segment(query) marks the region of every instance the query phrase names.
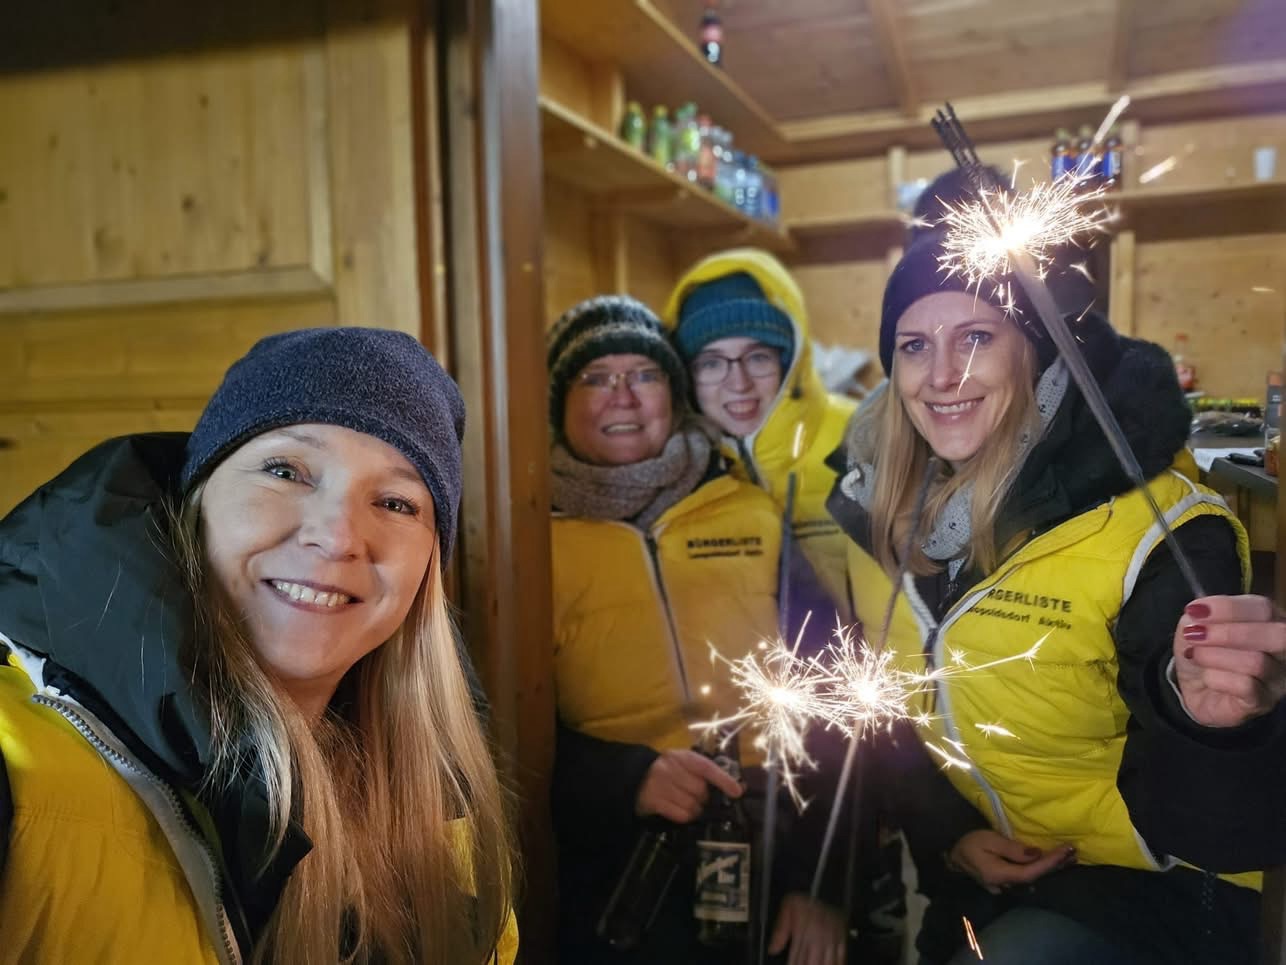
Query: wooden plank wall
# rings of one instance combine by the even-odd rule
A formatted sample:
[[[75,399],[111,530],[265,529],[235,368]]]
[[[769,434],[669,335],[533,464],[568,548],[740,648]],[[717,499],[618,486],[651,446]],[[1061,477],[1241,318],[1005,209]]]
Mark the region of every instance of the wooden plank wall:
[[[423,324],[414,196],[411,4],[398,0],[369,4],[359,23],[342,3],[299,4],[268,14],[240,0],[226,5],[216,26],[186,17],[182,8],[161,16],[119,8],[97,17],[83,57],[61,26],[40,28],[41,10],[29,7],[19,26],[44,39],[48,50],[23,48],[30,64],[0,63],[0,304],[0,514],[89,445],[111,435],[141,430],[189,428],[228,365],[262,335],[291,328],[344,323],[401,328],[420,337]]]
[[[1215,396],[1263,396],[1265,374],[1279,355],[1286,321],[1286,192],[1239,202],[1197,202],[1142,209],[1128,220],[1132,266],[1118,263],[1118,295],[1130,304],[1113,306],[1112,315],[1121,319],[1123,331],[1173,348],[1176,333],[1185,332],[1203,389]],[[1127,187],[1136,189],[1138,175],[1173,157],[1175,166],[1146,185],[1149,189],[1215,188],[1252,182],[1252,149],[1267,146],[1277,148],[1277,181],[1286,177],[1286,114],[1268,114],[1142,128],[1127,158]],[[895,251],[873,238],[840,233],[804,244],[789,261],[810,305],[816,338],[873,350],[877,344],[880,299]],[[943,151],[914,151],[893,162],[895,154],[790,167],[781,171],[782,209],[789,221],[841,218],[892,210],[890,163],[900,163],[906,180],[934,177],[948,167]],[[1018,171],[1019,185],[1047,176],[1049,138],[982,145],[980,155],[1009,173],[1016,158],[1026,162]]]

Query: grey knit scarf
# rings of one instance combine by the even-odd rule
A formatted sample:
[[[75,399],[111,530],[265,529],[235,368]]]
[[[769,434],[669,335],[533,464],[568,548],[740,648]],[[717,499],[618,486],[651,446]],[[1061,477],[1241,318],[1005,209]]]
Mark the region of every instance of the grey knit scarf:
[[[707,472],[713,448],[711,430],[700,420],[687,420],[672,434],[659,455],[633,464],[614,466],[593,465],[578,459],[562,442],[554,444],[551,459],[553,505],[569,515],[600,519],[630,521],[645,531],[668,509],[694,490]]]
[[[842,493],[869,512],[873,497],[875,440],[879,429],[873,418],[863,418],[863,414],[871,411],[870,403],[889,388],[887,379],[872,392],[860,411],[851,421],[845,437],[846,472],[840,483]],[[973,484],[969,483],[957,490],[949,499],[922,545],[925,554],[931,559],[942,561],[955,559],[962,556],[971,541],[971,511]],[[1069,380],[1067,368],[1060,357],[1043,372],[1035,388],[1039,423],[1020,437],[1006,485],[1016,478],[1034,444],[1043,436],[1062,402]]]

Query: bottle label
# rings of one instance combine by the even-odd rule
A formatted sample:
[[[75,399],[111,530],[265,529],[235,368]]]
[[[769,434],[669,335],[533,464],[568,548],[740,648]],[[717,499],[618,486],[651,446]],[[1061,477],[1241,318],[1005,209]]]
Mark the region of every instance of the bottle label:
[[[750,920],[750,844],[734,842],[702,840],[697,843],[698,861],[695,899],[693,913],[695,918],[711,921],[743,923]]]

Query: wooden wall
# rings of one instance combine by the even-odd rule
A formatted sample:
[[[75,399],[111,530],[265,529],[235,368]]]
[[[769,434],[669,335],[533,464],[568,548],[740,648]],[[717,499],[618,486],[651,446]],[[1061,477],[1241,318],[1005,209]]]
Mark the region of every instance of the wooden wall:
[[[19,26],[33,38],[18,60],[0,60],[0,473],[0,514],[95,441],[128,431],[189,428],[227,365],[263,335],[291,328],[342,323],[400,328],[420,337],[424,321],[413,152],[411,4],[396,0],[366,5],[359,18],[342,4],[316,1],[266,13],[244,1],[223,5],[217,23],[127,6],[104,12],[75,35],[41,26],[42,13],[32,7]]]
[[[1263,145],[1277,148],[1277,184],[1286,174],[1286,114],[1267,114],[1130,129],[1135,139],[1127,159],[1127,192],[1144,189],[1175,193],[1174,200],[1135,208],[1126,204],[1121,229],[1129,231],[1130,262],[1114,266],[1127,274],[1129,283],[1117,285],[1118,296],[1129,301],[1110,308],[1122,331],[1173,348],[1175,334],[1185,332],[1203,390],[1215,396],[1263,396],[1265,372],[1278,366],[1286,323],[1286,190],[1259,192],[1239,202],[1235,196],[1203,197],[1225,187],[1252,184],[1252,150]],[[816,338],[873,350],[877,344],[880,299],[899,237],[839,229],[827,236],[809,238],[789,260],[810,304]],[[789,221],[810,222],[858,217],[893,209],[892,184],[898,169],[902,179],[933,178],[949,164],[944,151],[895,151],[888,155],[797,166],[781,171],[782,209]],[[1010,173],[1015,159],[1026,161],[1017,174],[1020,185],[1047,176],[1049,139],[981,145],[981,157]],[[1173,168],[1139,186],[1138,175],[1173,157]]]

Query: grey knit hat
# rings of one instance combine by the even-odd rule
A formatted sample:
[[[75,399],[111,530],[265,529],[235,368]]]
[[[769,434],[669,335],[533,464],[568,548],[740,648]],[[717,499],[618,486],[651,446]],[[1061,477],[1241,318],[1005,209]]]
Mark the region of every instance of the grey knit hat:
[[[344,427],[381,439],[402,453],[418,470],[432,496],[442,565],[447,561],[455,538],[461,489],[461,446],[465,416],[463,401],[455,382],[421,344],[405,333],[381,329],[350,327],[297,330],[263,338],[229,368],[190,436],[180,482],[185,492],[207,475],[226,456],[248,439],[278,427],[302,423],[321,423]]]
[[[644,303],[625,295],[606,295],[592,298],[575,305],[559,318],[547,334],[547,362],[550,378],[550,422],[555,435],[561,434],[567,393],[572,379],[588,364],[598,358],[613,354],[639,354],[656,362],[668,375],[673,406],[677,412],[683,405],[687,395],[686,372],[658,317]]]

